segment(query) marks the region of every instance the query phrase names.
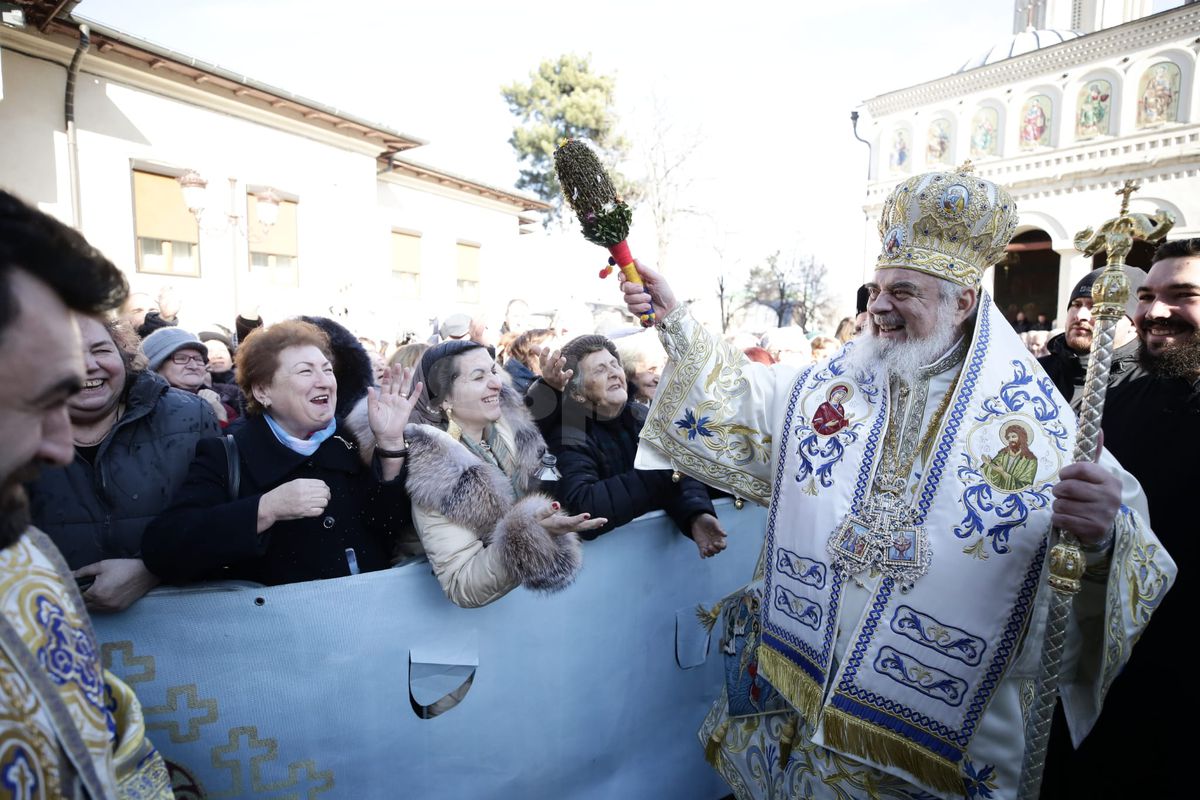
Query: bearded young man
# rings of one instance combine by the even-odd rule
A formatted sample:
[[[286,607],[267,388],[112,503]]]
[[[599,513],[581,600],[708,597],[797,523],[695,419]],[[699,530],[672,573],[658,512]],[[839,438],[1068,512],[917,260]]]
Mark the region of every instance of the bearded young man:
[[[102,669],[99,646],[75,583],[60,554],[46,536],[29,525],[28,501],[21,482],[33,478],[40,463],[66,465],[76,456],[66,402],[83,385],[84,373],[79,331],[73,313],[102,314],[120,305],[128,290],[123,275],[76,232],[0,190],[0,373],[7,377],[0,386],[0,547],[0,724],[0,794],[22,797],[107,798],[126,797],[171,798],[168,774],[159,755],[145,738],[140,707],[130,688]]]
[[[1196,580],[1193,574],[1200,566],[1196,556],[1195,477],[1189,456],[1200,449],[1200,238],[1168,241],[1159,247],[1143,284],[1138,288],[1133,318],[1140,337],[1140,364],[1149,374],[1114,388],[1107,399],[1103,424],[1105,445],[1140,482],[1149,499],[1150,522],[1183,576],[1162,604],[1138,646],[1139,655],[1116,680],[1100,723],[1074,755],[1060,737],[1051,737],[1051,754],[1063,753],[1058,764],[1048,759],[1044,798],[1143,797],[1178,797],[1192,790],[1186,773],[1164,765],[1187,763],[1193,751],[1191,739],[1163,725],[1146,725],[1147,708],[1170,708],[1188,718],[1197,705],[1188,691],[1179,691],[1194,681],[1194,670],[1179,649],[1180,635],[1193,625]],[[1111,770],[1113,763],[1159,765],[1152,769]]]
[[[1106,691],[1175,573],[1175,566],[1149,530],[1141,490],[1107,453],[1098,464],[1072,462],[1075,416],[979,285],[983,271],[1000,259],[1016,225],[1016,205],[1002,188],[961,171],[920,175],[899,184],[884,205],[879,228],[884,244],[870,288],[870,330],[831,359],[801,370],[750,364],[691,319],[660,275],[644,269],[645,288],[624,283],[626,304],[636,315],[654,304],[669,360],[642,436],[638,467],[676,468],[769,509],[763,570],[747,588],[721,605],[722,651],[727,655],[727,688],[700,729],[708,757],[739,797],[1015,798],[1024,748],[1022,692],[1031,693],[1039,662],[1046,594],[1038,594],[1051,524],[1070,529],[1088,552],[1089,579],[1074,603],[1061,688],[1068,721],[1077,741],[1094,724]],[[1021,425],[1036,467],[1031,485],[1003,489],[988,482],[982,468],[1012,425]],[[851,391],[843,406],[849,424],[829,437],[815,430],[810,419],[833,385],[849,383]],[[688,420],[706,416],[705,431],[693,436]]]

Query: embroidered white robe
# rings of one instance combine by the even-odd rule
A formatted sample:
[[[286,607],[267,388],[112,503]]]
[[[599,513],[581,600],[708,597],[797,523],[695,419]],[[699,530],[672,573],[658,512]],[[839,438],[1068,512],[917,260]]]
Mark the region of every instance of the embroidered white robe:
[[[826,385],[799,393],[795,382],[817,373],[752,363],[705,330],[680,308],[659,325],[669,360],[642,436],[637,466],[645,469],[674,468],[748,500],[770,506],[785,499],[781,493],[821,494],[828,475],[814,462],[811,473],[785,474],[789,453],[780,448],[802,411],[825,399]],[[705,743],[716,730],[723,734],[715,765],[741,799],[767,797],[1015,797],[1024,746],[1024,711],[1032,697],[1047,604],[1047,595],[1042,591],[1021,626],[1025,636],[1018,640],[957,764],[962,782],[961,792],[925,781],[893,763],[831,748],[824,726],[824,708],[801,723],[786,767],[780,768],[780,739],[788,722],[785,713],[728,720],[726,697],[720,697],[699,733]],[[1144,496],[1136,482],[1105,452],[1101,463],[1123,479],[1123,494],[1109,576],[1088,581],[1074,603],[1062,675],[1063,704],[1077,744],[1096,721],[1104,695],[1152,612],[1174,578],[1175,566],[1149,529]],[[842,590],[832,661],[834,670],[843,662],[877,582],[861,574],[863,586],[847,580]],[[980,534],[947,549],[947,532],[937,531],[941,539],[933,558],[987,558],[987,546],[1004,547]],[[931,376],[921,426],[924,431],[959,372],[954,368]],[[773,520],[773,526],[800,527],[799,538],[811,539],[812,551],[823,551],[833,526],[815,530],[808,515]],[[840,440],[848,451],[869,433],[865,430],[862,398],[851,397],[844,405],[852,423]],[[991,346],[1024,353],[1010,328],[996,324]],[[997,438],[977,446],[979,459],[993,457],[1003,443]],[[1031,360],[1016,367],[1035,383],[1044,376]],[[927,462],[920,458],[913,464],[909,493],[914,492]],[[997,318],[983,293],[980,312]],[[965,447],[968,434],[963,432],[954,452]],[[1056,394],[1047,401],[1067,406]],[[797,447],[794,436],[786,450]]]

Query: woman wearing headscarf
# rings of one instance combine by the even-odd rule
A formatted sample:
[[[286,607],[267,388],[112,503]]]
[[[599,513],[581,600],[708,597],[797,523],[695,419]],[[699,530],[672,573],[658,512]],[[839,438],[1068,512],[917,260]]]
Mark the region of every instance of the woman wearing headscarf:
[[[228,452],[221,438],[200,441],[187,480],[169,509],[148,526],[142,545],[146,565],[165,581],[175,583],[217,576],[277,584],[337,577],[386,568],[390,564],[395,536],[408,518],[408,502],[401,476],[405,454],[404,432],[414,401],[399,390],[409,377],[394,369],[384,376],[381,387],[368,389],[364,409],[372,436],[372,456],[364,463],[353,435],[336,414],[339,388],[329,334],[309,321],[289,320],[253,332],[237,350],[237,378],[247,398],[247,417],[232,436],[235,452]]]
[[[429,349],[422,358],[417,414],[422,424],[410,424],[403,432],[408,449],[407,482],[415,526],[433,571],[449,600],[464,608],[488,605],[521,584],[533,590],[557,591],[571,584],[581,564],[581,548],[576,532],[601,528],[607,520],[582,513],[569,517],[551,497],[537,491],[545,443],[516,394],[503,383],[498,366],[486,347],[471,341],[448,341]],[[369,456],[369,432],[361,403],[348,420]]]
[[[218,434],[218,423],[209,404],[194,394],[171,388],[163,377],[145,367],[134,331],[124,323],[79,317],[86,383],[67,403],[75,444],[75,460],[65,467],[45,467],[28,487],[34,524],[50,536],[78,578],[87,606],[94,611],[121,611],[158,584],[158,578],[144,566],[141,555],[144,528],[164,509],[187,475],[197,441]]]

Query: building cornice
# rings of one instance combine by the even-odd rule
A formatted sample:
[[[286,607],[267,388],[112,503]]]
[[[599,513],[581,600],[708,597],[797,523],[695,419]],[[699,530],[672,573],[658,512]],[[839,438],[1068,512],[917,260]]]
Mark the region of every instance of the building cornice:
[[[533,221],[524,218],[522,212],[550,210],[550,205],[532,197],[483,184],[423,165],[397,158],[380,159],[379,179],[389,183],[435,193],[460,201],[466,201],[488,209],[518,216],[523,224]]]
[[[1194,3],[1093,33],[1026,54],[865,100],[864,105],[872,117],[876,118],[946,101],[959,99],[963,96],[1009,86],[1028,80],[1057,74],[1101,60],[1200,34],[1200,4]]]
[[[237,97],[224,95],[207,90],[202,86],[146,71],[118,60],[93,54],[83,60],[81,72],[92,76],[282,131],[363,155],[378,157],[382,148],[378,142],[340,131],[334,127],[280,113],[271,107],[257,108],[247,104]],[[0,47],[11,52],[56,63],[66,69],[74,49],[60,41],[20,34],[0,27]]]

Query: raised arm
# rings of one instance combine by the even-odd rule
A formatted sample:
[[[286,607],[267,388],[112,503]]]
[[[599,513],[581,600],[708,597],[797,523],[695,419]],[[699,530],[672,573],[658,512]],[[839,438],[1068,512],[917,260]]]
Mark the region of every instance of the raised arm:
[[[794,370],[779,366],[770,367],[749,361],[744,354],[702,327],[676,299],[673,291],[662,276],[641,264],[637,265],[645,285],[622,284],[628,309],[635,314],[646,311],[652,301],[658,313],[657,327],[669,359],[640,439],[637,466],[643,469],[675,469],[739,497],[766,505],[769,501],[772,478],[774,427],[782,417],[782,399],[795,378]]]

